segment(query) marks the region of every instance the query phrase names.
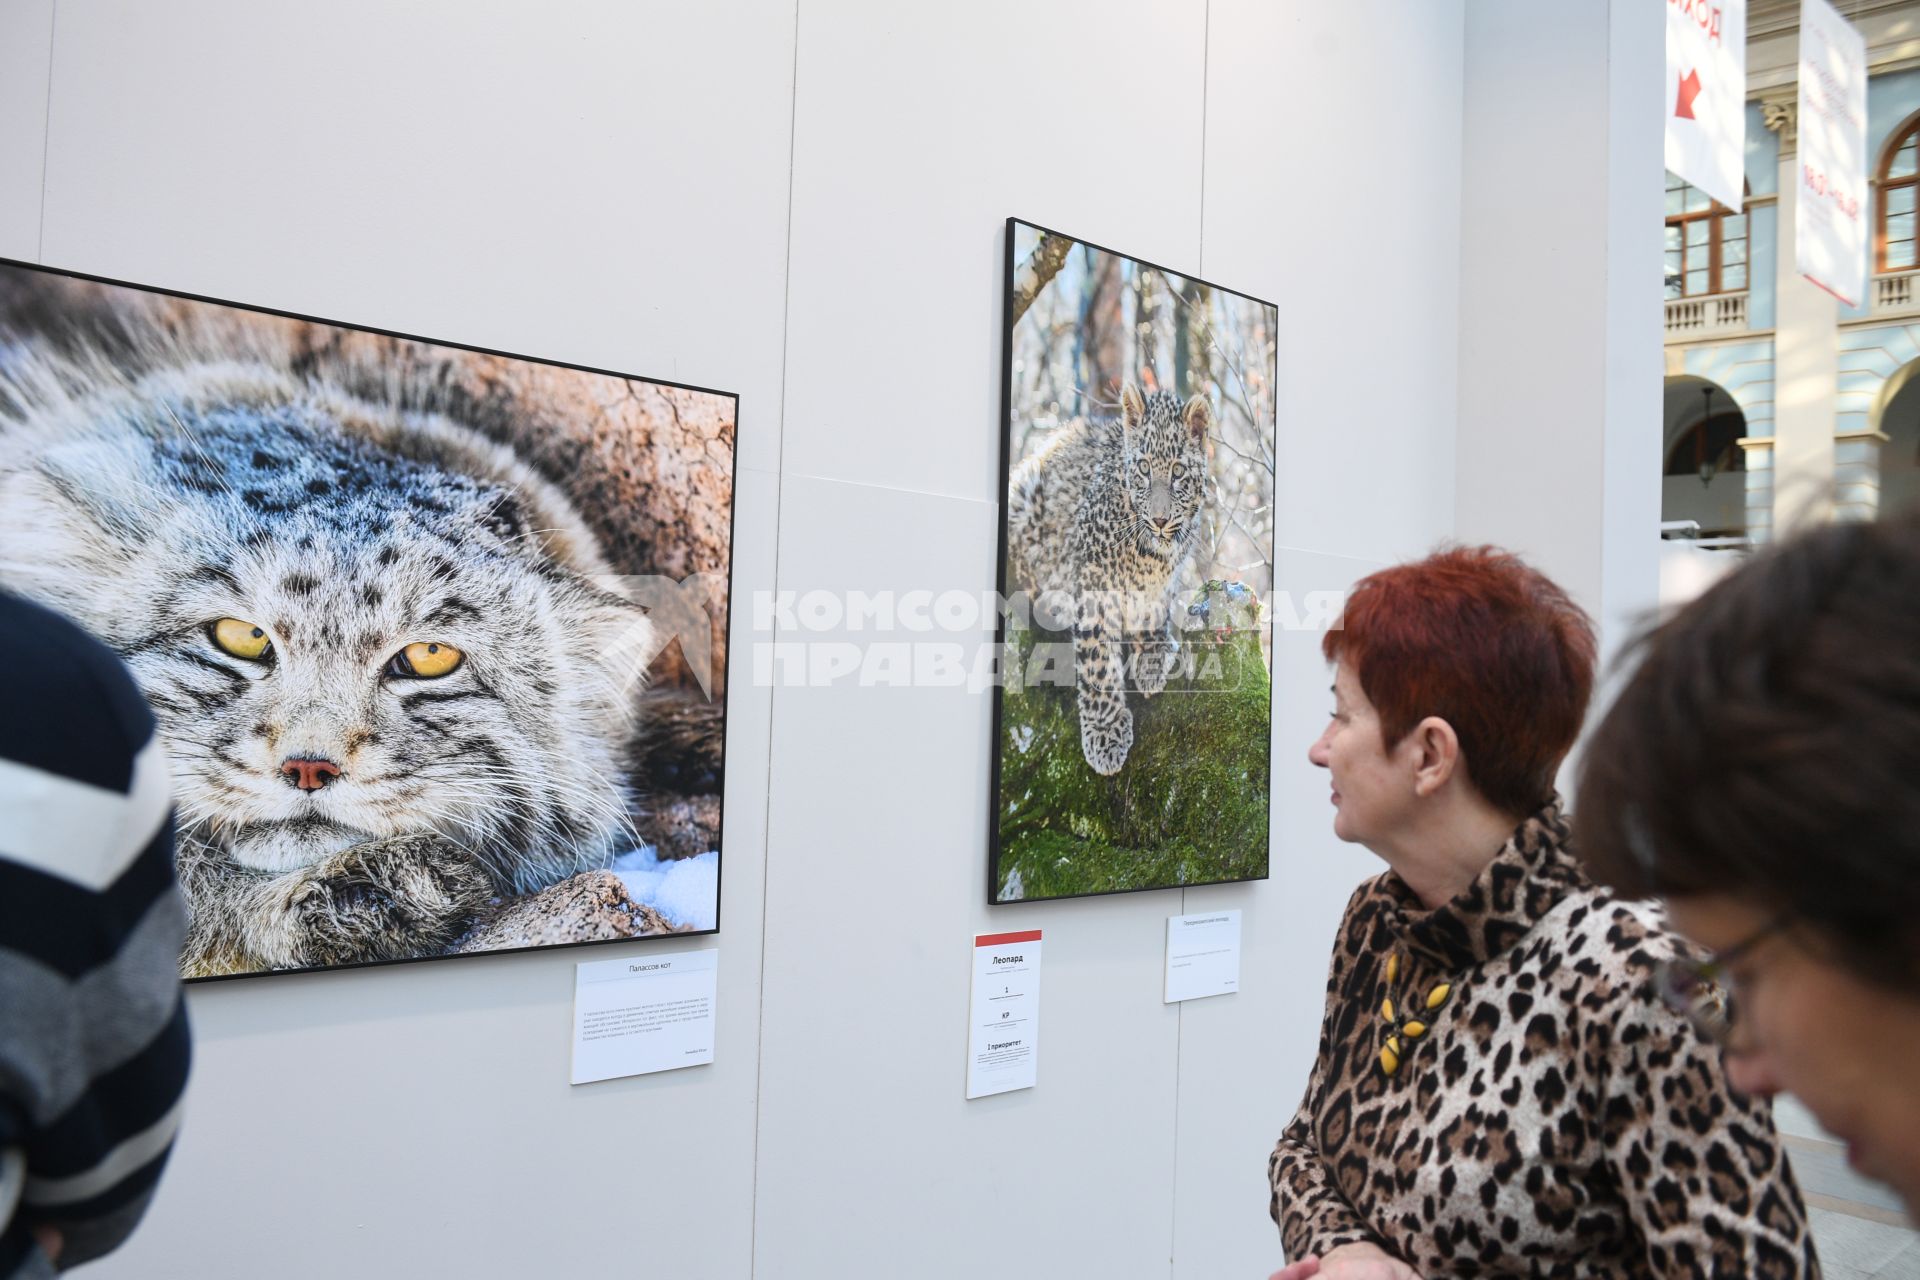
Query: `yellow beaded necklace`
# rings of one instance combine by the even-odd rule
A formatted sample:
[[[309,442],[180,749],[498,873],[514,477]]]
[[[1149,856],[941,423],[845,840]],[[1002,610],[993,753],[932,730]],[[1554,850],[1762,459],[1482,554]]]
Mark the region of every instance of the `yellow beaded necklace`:
[[[1449,983],[1439,983],[1432,987],[1425,997],[1423,1009],[1410,1018],[1405,1007],[1396,1008],[1394,988],[1398,981],[1401,968],[1401,955],[1396,951],[1388,958],[1385,974],[1389,991],[1383,999],[1380,1011],[1386,1025],[1379,1061],[1383,1074],[1392,1078],[1399,1069],[1404,1057],[1410,1054],[1415,1044],[1428,1034],[1431,1019],[1450,999],[1452,989]]]

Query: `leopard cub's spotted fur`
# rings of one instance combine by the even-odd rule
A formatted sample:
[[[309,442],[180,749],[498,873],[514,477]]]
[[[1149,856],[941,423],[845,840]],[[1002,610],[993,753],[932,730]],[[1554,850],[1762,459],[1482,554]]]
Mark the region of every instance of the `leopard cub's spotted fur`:
[[[1133,741],[1133,717],[1126,700],[1128,648],[1136,652],[1132,684],[1145,697],[1163,690],[1180,648],[1171,620],[1181,572],[1193,556],[1206,495],[1208,402],[1198,395],[1182,405],[1176,396],[1160,390],[1144,395],[1132,385],[1124,387],[1119,420],[1076,421],[1060,428],[1013,474],[1008,498],[1009,551],[1015,585],[1040,597],[1070,597],[1075,643],[1075,677],[1083,754],[1091,768],[1106,776],[1123,768]]]

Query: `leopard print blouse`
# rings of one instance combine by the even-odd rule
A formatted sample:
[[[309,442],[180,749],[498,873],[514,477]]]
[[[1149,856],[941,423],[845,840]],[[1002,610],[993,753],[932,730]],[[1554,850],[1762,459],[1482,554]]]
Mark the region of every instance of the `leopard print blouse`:
[[[1819,1271],[1801,1198],[1767,1108],[1730,1090],[1716,1052],[1651,993],[1651,968],[1684,947],[1650,907],[1613,900],[1589,881],[1568,850],[1568,824],[1555,803],[1526,821],[1465,893],[1431,912],[1390,871],[1362,885],[1350,902],[1333,950],[1320,1050],[1302,1106],[1268,1161],[1272,1212],[1290,1259],[1370,1240],[1426,1277],[1818,1277]]]

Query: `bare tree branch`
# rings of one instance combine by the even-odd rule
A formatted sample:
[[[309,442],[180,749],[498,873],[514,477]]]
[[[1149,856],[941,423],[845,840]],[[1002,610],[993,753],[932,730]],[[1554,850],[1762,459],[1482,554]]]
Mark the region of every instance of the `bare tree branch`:
[[[1256,458],[1247,454],[1224,439],[1216,437],[1213,441],[1217,446],[1226,450],[1241,460],[1253,465],[1271,468],[1269,463],[1263,458]]]
[[[1271,471],[1274,467],[1274,460],[1268,448],[1264,433],[1259,430],[1260,419],[1249,398],[1250,387],[1234,353],[1209,335],[1209,342],[1212,350],[1218,352],[1224,365],[1233,376],[1238,392],[1238,402],[1255,428],[1255,439],[1264,456],[1265,464]]]
[[[1207,355],[1209,343],[1207,317],[1212,299],[1211,288],[1189,279],[1175,295],[1178,306],[1175,343],[1175,373],[1176,389],[1181,396],[1206,395],[1211,388],[1212,378]]]
[[[1136,372],[1128,367],[1132,346],[1125,324],[1125,289],[1120,257],[1101,253],[1086,281],[1081,326],[1084,337],[1078,381],[1084,398],[1095,404],[1105,403],[1108,396],[1117,405],[1121,384],[1132,381]]]
[[[1257,564],[1264,565],[1268,568],[1272,568],[1272,561],[1261,549],[1261,537],[1252,531],[1247,529],[1244,523],[1239,519],[1237,514],[1229,514],[1230,523],[1246,537],[1259,560],[1242,567],[1243,570]]]
[[[1011,323],[1017,323],[1042,288],[1059,272],[1074,242],[1064,237],[1044,233],[1025,262],[1015,271]]]
[[[1156,327],[1159,323],[1160,299],[1167,283],[1159,272],[1151,268],[1140,268],[1135,280],[1136,299],[1135,320],[1135,377],[1144,381],[1150,377],[1156,389],[1160,387],[1162,376],[1157,366]]]

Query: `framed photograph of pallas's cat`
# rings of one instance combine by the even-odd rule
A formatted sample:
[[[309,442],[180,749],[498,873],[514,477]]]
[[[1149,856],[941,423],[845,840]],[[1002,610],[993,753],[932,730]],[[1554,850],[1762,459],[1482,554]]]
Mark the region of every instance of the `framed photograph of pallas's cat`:
[[[1267,604],[1275,584],[1276,306],[1253,297],[1012,218],[1006,232],[1002,482],[1000,676],[995,695],[988,898],[994,904],[1266,878],[1270,822],[1271,628]]]
[[[717,930],[736,397],[730,394],[301,317],[0,260],[0,589],[33,598],[75,620],[123,658],[155,712],[175,799],[176,863],[190,918],[183,976],[208,979]]]

